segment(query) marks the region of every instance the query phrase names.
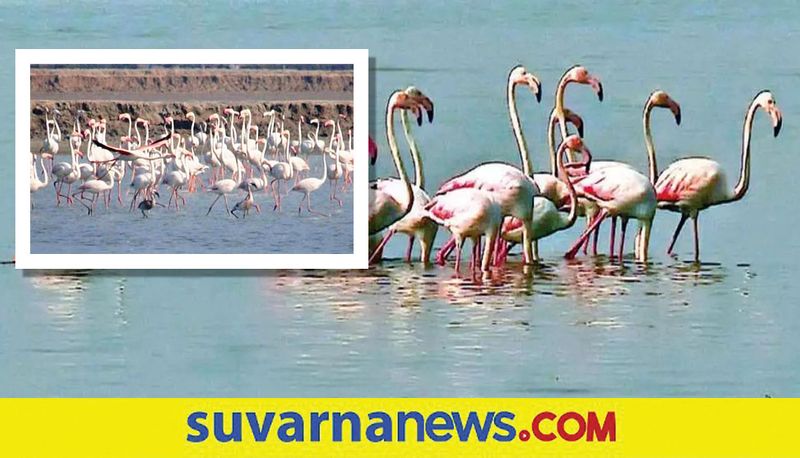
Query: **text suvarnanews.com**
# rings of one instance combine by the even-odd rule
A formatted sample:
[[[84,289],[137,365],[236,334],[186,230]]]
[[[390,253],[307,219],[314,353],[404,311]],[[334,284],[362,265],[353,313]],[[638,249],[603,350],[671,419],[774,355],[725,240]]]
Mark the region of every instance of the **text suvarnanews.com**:
[[[216,442],[258,442],[277,441],[283,443],[310,442],[445,442],[449,441],[472,442],[503,442],[536,440],[543,442],[561,441],[616,442],[616,413],[612,411],[599,413],[594,411],[582,412],[571,411],[560,413],[546,411],[525,415],[504,411],[475,412],[439,411],[424,413],[417,411],[374,411],[366,414],[349,411],[332,411],[301,413],[293,411],[273,412],[217,412],[195,411],[187,416],[187,441],[191,443]]]

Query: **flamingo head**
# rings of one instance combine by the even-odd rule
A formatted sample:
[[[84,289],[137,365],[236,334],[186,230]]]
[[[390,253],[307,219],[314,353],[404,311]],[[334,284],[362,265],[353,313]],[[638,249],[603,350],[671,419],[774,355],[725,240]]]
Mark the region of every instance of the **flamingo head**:
[[[165,115],[163,119],[164,119],[164,123],[165,125],[174,124],[174,118],[170,115]]]
[[[86,130],[85,128],[81,135],[82,138],[85,139],[91,136],[91,129],[87,128]]]
[[[773,126],[773,133],[776,138],[781,130],[782,122],[782,113],[778,107],[773,95],[770,90],[763,90],[757,94],[753,102],[753,104],[763,109],[771,118]]]
[[[256,143],[259,145],[263,145],[266,144],[267,140],[264,138],[259,138]]]
[[[87,121],[87,125],[90,127],[94,127],[96,124],[97,126],[97,121],[93,118],[91,118]]]
[[[571,110],[567,108],[564,108],[563,113],[564,113],[565,121],[571,123],[577,130],[579,136],[584,138],[584,122],[581,116]],[[557,122],[557,118],[553,117],[553,123]]]
[[[589,73],[587,69],[581,65],[575,65],[565,73],[561,80],[560,85],[565,85],[572,82],[590,85],[597,94],[600,101],[603,101],[603,89],[602,84],[599,78]]]
[[[130,114],[126,113],[122,113],[118,115],[118,120],[121,121],[125,120],[126,121],[130,121],[131,119],[131,118]]]
[[[318,118],[314,118],[309,121],[309,124],[319,124],[320,122]]]
[[[332,120],[328,120],[324,122],[323,127],[331,127],[335,126],[335,122]]]
[[[219,120],[219,114],[215,113],[212,113],[208,118],[208,122],[210,123],[215,122]]]
[[[376,163],[377,159],[378,151],[378,147],[374,140],[370,137],[372,136],[368,137],[368,148],[370,164],[373,165]]]
[[[661,107],[669,109],[674,115],[677,125],[681,125],[681,110],[680,105],[676,102],[664,91],[660,90],[656,90],[649,97],[647,105]]]
[[[524,85],[528,87],[535,96],[538,102],[540,102],[542,96],[541,81],[534,75],[527,71],[525,67],[521,65],[517,65],[509,72],[509,83],[513,85]]]
[[[422,113],[421,109],[424,109],[428,116],[429,122],[432,122],[434,117],[434,106],[432,100],[421,91],[414,86],[410,86],[404,91],[417,105],[412,111],[417,117],[418,124],[421,125],[422,121]]]
[[[582,175],[589,172],[592,156],[590,151],[585,145],[582,139],[579,135],[573,134],[568,136],[559,147],[558,156],[561,167],[565,173],[570,174],[568,170],[575,169],[579,169],[578,174]],[[575,151],[580,151],[582,154],[582,159],[577,162],[563,163],[563,156],[567,149]]]
[[[190,111],[191,112],[186,113],[185,117],[188,119],[193,120],[195,119],[195,115],[194,113]]]

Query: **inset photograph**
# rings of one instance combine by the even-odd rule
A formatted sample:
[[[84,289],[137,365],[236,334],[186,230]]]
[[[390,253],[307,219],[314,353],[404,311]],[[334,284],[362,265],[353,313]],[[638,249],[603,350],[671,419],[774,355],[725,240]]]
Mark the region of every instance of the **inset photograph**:
[[[97,54],[64,50],[17,50],[17,267],[28,268],[362,268],[367,266],[366,249],[354,241],[366,239],[367,187],[367,54],[365,50],[318,51],[314,50],[96,50]],[[105,62],[73,62],[71,58],[88,55]],[[355,101],[360,94],[363,108]]]

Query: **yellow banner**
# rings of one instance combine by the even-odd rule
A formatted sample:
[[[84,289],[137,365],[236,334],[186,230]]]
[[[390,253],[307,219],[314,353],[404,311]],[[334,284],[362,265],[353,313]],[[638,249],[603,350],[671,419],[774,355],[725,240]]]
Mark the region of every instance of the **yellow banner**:
[[[800,400],[790,399],[5,399],[0,401],[0,456],[17,457],[102,458],[261,457],[415,457],[420,456],[551,457],[799,457],[796,414]]]

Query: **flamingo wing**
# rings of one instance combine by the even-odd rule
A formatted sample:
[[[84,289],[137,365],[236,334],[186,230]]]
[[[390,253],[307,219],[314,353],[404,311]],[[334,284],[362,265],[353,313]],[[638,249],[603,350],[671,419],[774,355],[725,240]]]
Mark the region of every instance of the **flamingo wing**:
[[[706,158],[687,158],[671,164],[659,177],[655,186],[658,202],[675,203],[683,201],[696,200],[715,188],[721,175],[721,168],[717,162]]]
[[[130,150],[109,145],[106,144],[95,138],[93,140],[93,144],[99,147],[126,157],[139,156],[134,153],[145,151],[163,146],[172,138],[172,134],[167,134],[167,135],[146,145],[139,147]]]

